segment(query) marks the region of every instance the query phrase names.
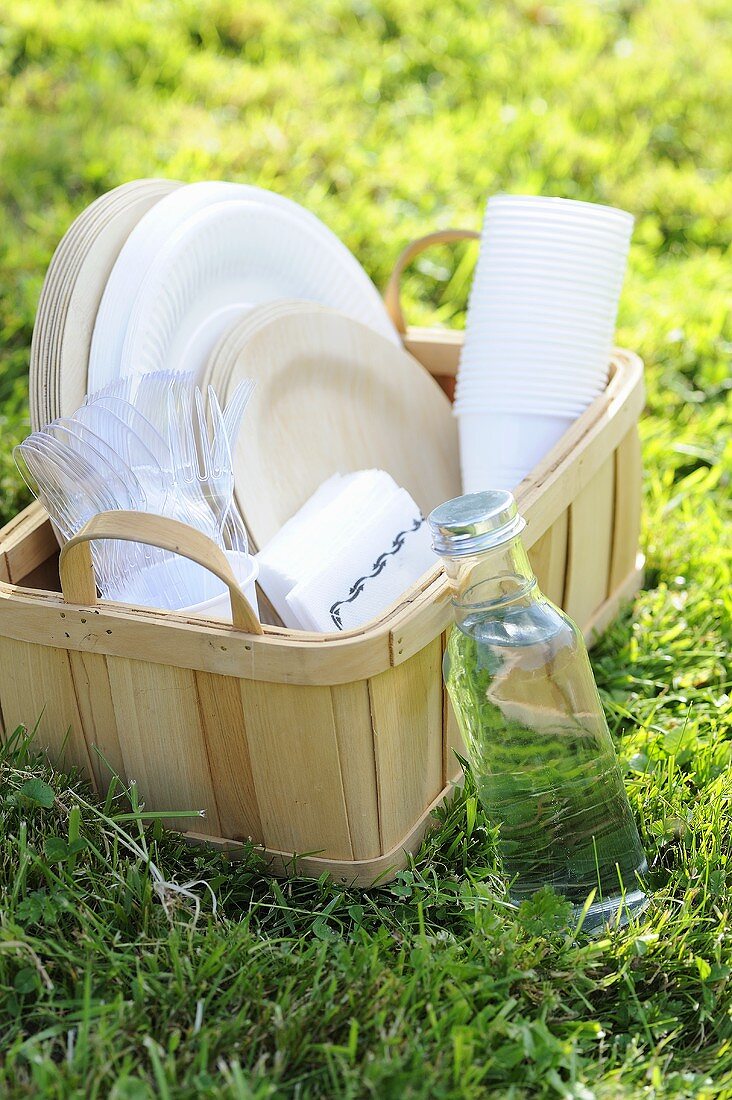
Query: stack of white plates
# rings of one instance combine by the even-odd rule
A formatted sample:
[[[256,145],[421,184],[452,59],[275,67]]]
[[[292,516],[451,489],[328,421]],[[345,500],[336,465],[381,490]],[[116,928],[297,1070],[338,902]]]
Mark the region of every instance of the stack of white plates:
[[[490,488],[514,488],[605,386],[618,305],[633,224],[632,215],[615,208],[563,199],[522,196],[495,196],[488,201],[477,268],[471,292],[465,340],[457,383],[455,411],[459,418],[463,491],[474,492]]]
[[[298,298],[331,307],[370,327],[395,344],[400,342],[375,286],[347,248],[316,217],[292,201],[271,192],[242,184],[215,182],[184,185],[164,180],[142,180],[121,186],[95,202],[78,217],[55,252],[43,287],[34,333],[31,360],[31,417],[34,430],[60,415],[71,415],[86,395],[124,376],[170,369],[192,371],[199,379],[219,338],[254,305],[282,298]]]

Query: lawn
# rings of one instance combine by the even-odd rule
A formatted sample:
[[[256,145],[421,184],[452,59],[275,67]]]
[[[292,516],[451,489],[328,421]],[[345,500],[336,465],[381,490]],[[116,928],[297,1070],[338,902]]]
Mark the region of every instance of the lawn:
[[[94,197],[128,178],[161,175],[187,180],[226,178],[272,186],[312,208],[348,243],[381,286],[401,246],[414,236],[445,225],[478,226],[486,194],[508,188],[614,203],[636,213],[637,225],[621,310],[619,342],[642,353],[647,365],[648,405],[644,418],[646,587],[594,650],[592,660],[652,866],[653,903],[640,922],[591,941],[567,927],[564,904],[548,893],[516,911],[508,905],[495,861],[492,833],[476,809],[470,780],[407,873],[370,894],[319,883],[278,883],[266,876],[255,853],[238,865],[188,850],[157,824],[144,830],[118,790],[96,803],[78,777],[53,772],[16,733],[0,755],[0,1096],[116,1100],[297,1097],[500,1098],[732,1097],[732,922],[730,676],[730,351],[732,347],[732,101],[730,0],[530,0],[380,0],[278,0],[123,0],[115,4],[86,0],[0,0],[0,430],[0,515],[7,518],[26,500],[9,452],[27,429],[26,376],[33,317],[46,264],[69,221]],[[462,324],[473,254],[445,248],[425,256],[406,282],[410,317],[424,323]]]

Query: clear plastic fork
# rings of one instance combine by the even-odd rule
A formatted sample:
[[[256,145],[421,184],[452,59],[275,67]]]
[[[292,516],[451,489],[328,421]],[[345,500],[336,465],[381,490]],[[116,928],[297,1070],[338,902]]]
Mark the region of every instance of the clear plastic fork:
[[[133,380],[128,376],[123,376],[110,383],[106,386],[85,397],[84,404],[94,404],[100,399],[108,397],[116,398],[128,401],[132,401],[133,387]]]
[[[235,484],[232,453],[233,443],[237,436],[243,413],[251,395],[254,384],[244,380],[236,389],[224,412],[221,408],[213,386],[208,386],[208,405],[212,428],[212,437],[209,443],[199,401],[199,430],[201,438],[201,450],[204,463],[208,468],[207,486],[214,510],[225,539],[233,550],[248,554],[249,544],[247,532],[234,497]]]
[[[224,408],[222,423],[230,449],[233,454],[240,429],[242,419],[255,388],[255,381],[244,378],[236,387]],[[208,393],[209,403],[212,419],[214,415],[214,409],[221,411],[214,387],[208,386]],[[214,432],[217,427],[214,423]]]
[[[176,392],[182,388],[192,391],[194,384],[194,375],[190,372],[178,372],[170,370],[153,372],[144,375],[139,379],[134,398],[134,405],[145,418],[152,424],[163,439],[168,440],[168,395],[171,390]]]
[[[200,465],[194,420],[194,398],[192,389],[188,386],[171,387],[168,393],[168,425],[170,449],[172,462],[172,482],[179,498],[191,515],[190,522],[224,548],[222,535],[213,510],[204,490],[206,476]],[[199,411],[200,391],[196,390],[196,417],[200,417]]]
[[[82,424],[101,438],[114,450],[142,488],[145,498],[144,509],[165,515],[170,489],[170,461],[168,449],[151,427],[144,422],[133,407],[120,399],[102,399],[98,402],[82,407],[74,414],[73,421]]]

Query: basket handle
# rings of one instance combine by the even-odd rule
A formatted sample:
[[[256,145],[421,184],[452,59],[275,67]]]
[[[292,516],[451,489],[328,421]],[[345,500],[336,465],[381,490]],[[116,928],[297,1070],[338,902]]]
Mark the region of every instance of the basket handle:
[[[406,331],[406,324],[401,305],[401,278],[405,269],[415,257],[434,245],[463,240],[479,239],[480,235],[477,231],[466,229],[447,228],[428,234],[413,241],[403,249],[396,262],[385,288],[383,296],[387,311],[398,332],[403,335]]]
[[[90,543],[98,539],[110,539],[143,543],[183,556],[209,570],[229,587],[233,625],[239,629],[251,634],[263,634],[262,627],[240,586],[222,549],[200,531],[177,520],[152,514],[134,511],[114,510],[99,513],[91,518],[85,525],[61,550],[59,565],[62,594],[66,602],[91,606],[97,602],[96,585]]]

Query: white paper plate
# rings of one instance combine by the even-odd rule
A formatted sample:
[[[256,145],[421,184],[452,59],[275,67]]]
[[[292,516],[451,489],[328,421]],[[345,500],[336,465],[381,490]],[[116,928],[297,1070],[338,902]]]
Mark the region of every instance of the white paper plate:
[[[329,241],[296,213],[277,207],[263,208],[259,202],[232,202],[210,206],[183,225],[157,257],[140,288],[132,310],[120,364],[120,374],[133,376],[159,370],[191,371],[200,378],[215,344],[230,326],[253,305],[276,298],[295,297],[330,306],[368,326],[396,344],[398,340],[374,286],[367,283],[375,298],[375,309],[364,294],[363,273],[359,266],[341,264],[341,243]],[[93,376],[89,384],[104,385],[114,378]]]
[[[215,181],[188,185],[169,197],[140,222],[127,241],[110,276],[97,316],[90,358],[90,377],[95,387],[107,384],[121,374],[124,348],[130,326],[136,324],[136,307],[144,293],[160,285],[155,273],[164,263],[171,244],[189,231],[198,234],[201,222],[212,209],[220,216],[225,205],[256,204],[260,224],[256,237],[261,246],[263,225],[278,225],[289,214],[289,225],[297,225],[296,236],[306,236],[334,269],[338,280],[343,283],[351,299],[350,313],[397,344],[399,338],[388,317],[381,297],[366,273],[344,244],[314,215],[289,199],[270,191],[242,184]],[[255,257],[250,249],[244,248],[236,273],[254,279],[258,269],[266,271],[268,266],[268,241]],[[316,296],[308,286],[298,285],[293,292],[287,279],[274,296],[306,297],[315,300]],[[212,319],[210,330],[222,332],[235,317],[229,313],[228,321]],[[197,251],[197,242],[191,241],[182,251]],[[264,300],[259,293],[248,304]],[[218,304],[214,302],[214,313],[218,313]]]
[[[141,220],[126,242],[111,273],[99,308],[90,357],[93,372],[97,377],[119,369],[124,342],[135,298],[141,284],[160,251],[183,224],[196,214],[215,204],[232,201],[258,201],[263,204],[298,209],[304,220],[309,220],[328,232],[315,216],[278,194],[248,185],[224,181],[206,181],[183,186],[156,207],[155,211]]]

